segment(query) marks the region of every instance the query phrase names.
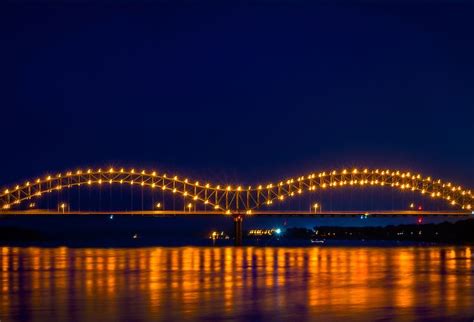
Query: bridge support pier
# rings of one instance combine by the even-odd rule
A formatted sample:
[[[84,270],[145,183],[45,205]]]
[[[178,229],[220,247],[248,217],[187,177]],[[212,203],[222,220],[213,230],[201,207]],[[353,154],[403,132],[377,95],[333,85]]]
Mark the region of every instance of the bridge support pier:
[[[239,214],[237,214],[233,216],[234,226],[234,245],[237,246],[242,246],[243,234],[243,216]]]

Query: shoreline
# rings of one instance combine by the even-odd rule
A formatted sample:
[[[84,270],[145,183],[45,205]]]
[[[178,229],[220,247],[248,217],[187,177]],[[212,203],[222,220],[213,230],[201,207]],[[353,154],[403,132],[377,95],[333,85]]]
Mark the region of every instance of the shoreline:
[[[193,229],[183,229],[151,224],[149,220],[130,225],[130,221],[90,221],[87,226],[78,227],[78,221],[67,219],[57,221],[55,225],[48,221],[44,225],[32,224],[23,220],[4,222],[0,227],[0,247],[64,247],[79,248],[83,247],[104,248],[169,247],[221,247],[234,246],[233,238],[212,240],[208,238],[208,227],[200,227]],[[474,219],[467,219],[452,223],[448,222],[433,224],[413,224],[378,226],[317,226],[312,229],[297,227],[283,228],[281,234],[276,234],[265,236],[248,236],[248,231],[244,231],[244,247],[326,247],[339,246],[362,247],[439,246],[447,245],[451,246],[474,245]],[[232,236],[232,232],[227,229],[226,234]]]

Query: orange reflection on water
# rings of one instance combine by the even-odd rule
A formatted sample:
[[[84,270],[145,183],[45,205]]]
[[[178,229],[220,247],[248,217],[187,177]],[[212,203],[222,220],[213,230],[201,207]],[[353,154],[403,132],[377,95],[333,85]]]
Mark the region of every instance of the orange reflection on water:
[[[0,320],[10,321],[19,320],[37,321],[66,320],[100,321],[131,320],[200,320],[213,319],[250,320],[272,319],[276,315],[286,320],[340,319],[357,321],[390,318],[409,321],[422,312],[422,318],[473,318],[474,312],[472,249],[468,247],[401,247],[383,248],[365,247],[265,248],[204,248],[200,247],[111,249],[29,248],[2,247],[0,261],[1,273]]]

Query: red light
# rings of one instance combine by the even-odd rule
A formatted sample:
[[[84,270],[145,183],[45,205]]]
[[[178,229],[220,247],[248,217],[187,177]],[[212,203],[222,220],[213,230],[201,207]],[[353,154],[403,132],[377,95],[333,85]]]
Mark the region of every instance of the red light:
[[[421,205],[419,207],[418,205],[418,210],[422,211],[421,210],[423,209]]]
[[[417,221],[419,225],[420,224],[423,222],[423,218],[421,217],[419,217]]]

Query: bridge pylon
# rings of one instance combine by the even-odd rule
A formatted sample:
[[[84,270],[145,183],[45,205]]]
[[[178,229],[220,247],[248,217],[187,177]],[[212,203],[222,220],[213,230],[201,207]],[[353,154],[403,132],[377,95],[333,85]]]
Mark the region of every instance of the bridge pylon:
[[[243,219],[244,217],[242,213],[235,213],[233,214],[234,228],[234,245],[237,246],[242,246],[243,236]]]

